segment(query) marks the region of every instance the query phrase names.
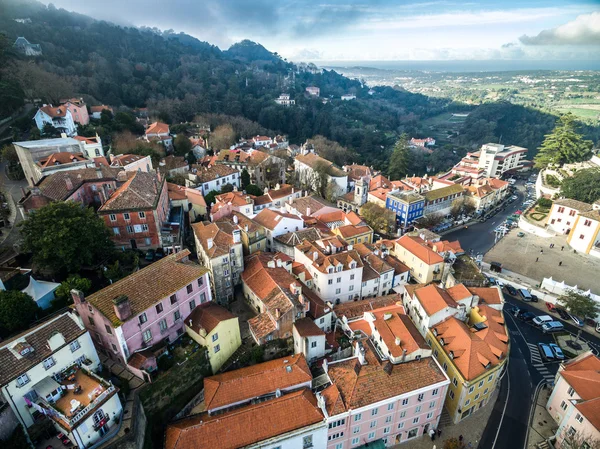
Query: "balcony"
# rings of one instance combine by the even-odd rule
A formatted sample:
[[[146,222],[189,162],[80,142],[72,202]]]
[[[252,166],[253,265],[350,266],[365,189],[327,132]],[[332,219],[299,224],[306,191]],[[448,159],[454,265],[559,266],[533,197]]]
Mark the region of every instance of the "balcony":
[[[36,398],[32,402],[29,398],[33,394],[30,392],[27,399],[37,411],[45,414],[55,421],[62,427],[70,431],[84,418],[107,399],[115,394],[117,390],[113,385],[93,373],[81,368],[77,365],[73,365],[54,377],[49,377],[38,383],[34,388]],[[57,387],[58,395],[49,394],[42,388],[47,388],[50,383]]]

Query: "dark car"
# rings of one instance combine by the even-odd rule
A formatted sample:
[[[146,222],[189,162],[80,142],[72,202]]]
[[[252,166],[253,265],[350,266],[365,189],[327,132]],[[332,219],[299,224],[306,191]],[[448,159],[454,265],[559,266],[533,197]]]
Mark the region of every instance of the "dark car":
[[[539,298],[534,294],[530,294],[531,297],[531,301],[534,302],[539,302]]]
[[[517,291],[514,287],[509,284],[506,284],[505,288],[509,295],[516,297],[517,295]]]
[[[145,260],[148,261],[153,261],[155,257],[155,251],[152,249],[151,249],[147,251],[145,255]]]
[[[556,311],[560,317],[564,320],[569,320],[571,319],[569,315],[565,309],[556,307]]]
[[[515,317],[518,317],[523,314],[527,312],[525,309],[518,308],[514,308],[513,310],[512,308],[512,312]]]
[[[164,250],[162,248],[158,248],[155,253],[155,258],[158,259],[163,258],[165,255]]]
[[[529,322],[533,320],[536,316],[536,315],[530,312],[526,312],[519,315],[518,318],[526,322]]]

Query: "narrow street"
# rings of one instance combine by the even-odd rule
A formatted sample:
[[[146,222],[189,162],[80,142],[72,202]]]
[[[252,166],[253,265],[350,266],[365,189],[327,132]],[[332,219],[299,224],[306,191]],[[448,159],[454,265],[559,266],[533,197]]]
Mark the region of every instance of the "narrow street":
[[[17,203],[22,197],[22,189],[27,189],[27,184],[26,180],[17,181],[13,181],[8,178],[6,174],[6,165],[3,161],[0,165],[0,189],[6,194],[11,210],[11,214],[9,219],[10,223],[10,227],[2,229],[2,234],[0,238],[0,246],[7,247],[12,247],[19,242],[20,238],[16,225],[23,220],[16,207]]]

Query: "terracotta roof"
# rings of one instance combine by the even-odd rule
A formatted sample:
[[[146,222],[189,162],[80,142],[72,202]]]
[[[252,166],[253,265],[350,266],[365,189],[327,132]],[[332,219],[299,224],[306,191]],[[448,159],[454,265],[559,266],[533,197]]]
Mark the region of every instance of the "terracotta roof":
[[[451,242],[446,240],[441,240],[435,242],[431,241],[427,241],[424,243],[428,246],[438,254],[444,252],[450,252],[456,254],[456,255],[464,253],[464,251],[460,245],[460,242],[457,240]]]
[[[390,295],[382,296],[370,299],[364,299],[360,301],[350,302],[344,303],[334,306],[334,312],[337,317],[340,318],[344,316],[349,320],[363,316],[365,312],[370,312],[385,307],[395,305],[402,305],[402,303],[400,295],[395,293]]]
[[[219,203],[230,204],[234,206],[240,207],[249,204],[246,198],[249,198],[251,202],[257,197],[245,194],[241,191],[233,191],[215,196],[215,204],[218,205]]]
[[[458,302],[459,301],[472,297],[472,294],[467,288],[464,284],[460,283],[455,285],[451,287],[446,288],[446,291],[454,301]]]
[[[173,183],[167,182],[167,187],[169,199],[173,201],[181,200],[185,200],[186,198],[186,194],[185,192],[186,188],[184,187]]]
[[[166,298],[206,274],[209,270],[188,260],[191,251],[187,249],[165,257],[89,296],[85,299],[110,320],[114,327],[119,327],[122,323],[115,314],[113,300],[119,296],[127,296],[131,304],[132,314],[131,319],[153,306],[158,302]]]
[[[293,194],[295,190],[294,186],[289,184],[284,184],[279,186],[279,188],[269,189],[265,195],[262,196],[269,198],[272,201],[274,201]],[[257,197],[257,200],[261,198],[262,197]]]
[[[42,107],[41,106],[40,110],[49,116],[53,118],[61,118],[66,117],[66,114],[68,110],[66,106],[60,106],[54,107],[50,105],[47,105]]]
[[[468,287],[468,290],[474,295],[479,296],[480,300],[485,302],[487,304],[503,304],[503,296],[501,290],[497,287]]]
[[[208,334],[214,330],[221,322],[233,319],[237,319],[237,317],[221,306],[212,302],[206,302],[208,303],[201,304],[194,308],[192,312],[185,318],[185,324],[195,332],[199,334],[201,329],[204,329]]]
[[[366,233],[371,233],[374,231],[370,227],[366,225],[360,226],[348,225],[344,225],[346,226],[341,226],[337,228],[338,232],[340,233],[342,237],[347,238],[355,237],[359,235],[368,234]]]
[[[69,313],[63,313],[62,315],[46,321],[18,335],[3,341],[0,348],[0,386],[4,385],[46,359],[56,351],[87,332],[82,326],[80,326],[77,319]],[[23,356],[17,357],[13,351],[13,347],[23,340],[34,350]],[[57,333],[59,333],[64,337],[65,343],[59,347],[52,350],[48,345],[48,340]]]
[[[508,181],[504,181],[496,178],[490,178],[489,180],[488,178],[488,183],[492,189],[496,189],[495,190],[508,186],[509,182]]]
[[[256,238],[265,238],[265,233],[264,228],[255,221],[236,211],[232,211],[231,215],[224,217],[222,217],[215,221],[222,231],[228,234],[232,234],[234,230],[238,229],[243,233],[247,233],[249,236],[251,241],[254,242]],[[259,237],[254,236],[257,231],[259,233]]]
[[[449,307],[455,308],[459,306],[448,292],[434,284],[430,284],[425,286],[414,286],[414,294],[426,313],[430,316]]]
[[[595,209],[597,210],[593,210],[585,212],[580,212],[579,215],[586,218],[592,219],[598,221],[600,221],[600,209]]]
[[[356,212],[352,211],[346,213],[346,221],[350,223],[349,224],[357,226],[357,225],[364,224],[364,223],[362,219]]]
[[[326,236],[324,232],[316,228],[307,228],[296,231],[294,231],[274,237],[274,239],[283,244],[287,246],[295,246],[299,244],[305,240],[313,242],[322,238]]]
[[[328,375],[333,384],[321,392],[325,398],[328,414],[333,415],[379,402],[397,396],[432,385],[443,382],[447,380],[445,376],[434,360],[430,357],[390,366],[389,375],[383,365],[379,364],[372,354],[372,350],[366,345],[367,358],[371,361],[366,365],[361,365],[356,358],[330,363],[328,367]]]
[[[410,272],[410,268],[398,260],[397,258],[390,255],[388,255],[384,257],[384,259],[390,266],[394,268],[395,274],[396,275],[404,273]]]
[[[132,163],[139,161],[148,157],[149,156],[145,156],[134,154],[123,154],[119,155],[111,157],[111,166],[116,167],[123,167]]]
[[[373,325],[378,332],[393,357],[400,357],[405,353],[410,354],[421,349],[429,349],[429,347],[410,319],[406,314],[403,306],[392,306],[375,310],[371,313],[376,317]],[[399,337],[399,344],[396,342]]]
[[[348,175],[342,170],[334,166],[332,162],[320,157],[314,153],[309,153],[305,155],[298,154],[295,157],[296,160],[308,166],[313,169],[318,166],[322,165],[326,168],[327,174],[333,177],[344,177]]]
[[[67,164],[77,162],[85,161],[87,160],[82,153],[58,152],[50,155],[37,161],[37,164],[43,168],[59,165]]]
[[[308,196],[304,197],[298,198],[293,199],[291,206],[303,215],[316,215],[318,211],[326,207],[335,208],[337,207],[334,204],[330,203],[325,200],[315,196]],[[310,209],[310,214],[308,213],[308,209]]]
[[[96,167],[102,166],[106,166],[106,167],[110,166],[110,164],[107,159],[108,158],[101,156],[103,157],[94,157],[93,160],[95,164]]]
[[[382,175],[377,175],[370,180],[369,185],[369,191],[370,191],[381,188],[387,188],[391,185],[389,179]]]
[[[273,393],[278,389],[282,391],[298,387],[302,384],[312,382],[312,375],[303,354],[298,354],[273,360],[209,377],[204,379],[205,402],[206,410],[210,411],[251,400],[269,393]]]
[[[170,424],[167,428],[165,442],[165,449],[195,449],[201,447],[213,449],[235,449],[244,447],[322,422],[325,418],[317,405],[316,399],[308,388],[276,398],[214,416],[203,414]]]
[[[250,331],[256,340],[260,341],[277,330],[277,326],[273,319],[269,313],[264,312],[259,314],[256,316],[248,319],[248,323]]]
[[[564,369],[560,373],[563,377],[584,401],[600,398],[600,359],[589,352],[580,356],[565,363]]]
[[[429,265],[443,262],[444,259],[437,253],[430,249],[427,245],[427,243],[420,238],[407,235],[405,235],[396,241],[399,246],[405,249],[419,259]]]
[[[437,333],[437,341],[444,340],[443,350],[448,354],[453,353],[452,362],[466,380],[472,380],[487,372],[490,366],[496,366],[506,358],[508,350],[508,337],[501,312],[484,305],[479,305],[479,314],[486,318],[484,328],[478,331],[474,328],[469,328],[465,323],[452,316],[432,327]]]
[[[143,209],[156,209],[162,192],[165,187],[165,182],[164,177],[161,181],[155,173],[149,172],[136,171],[127,173],[128,180],[120,186],[100,208],[97,213],[108,213],[116,211],[123,211]]]
[[[239,149],[232,150],[222,150],[219,152],[217,160],[220,162],[227,164],[235,164],[239,163],[251,165],[259,165],[270,157],[270,155],[262,151],[251,149],[246,152]]]
[[[576,403],[575,406],[578,410],[597,430],[600,429],[600,396],[597,398],[583,402]]]
[[[192,230],[195,236],[199,241],[204,251],[209,258],[219,257],[228,254],[232,246],[236,244],[233,240],[233,235],[225,231],[230,231],[230,227],[227,227],[225,224],[211,223],[207,225],[201,222],[192,224]],[[212,244],[209,246],[209,239],[212,239]]]
[[[300,227],[304,225],[301,217],[292,214],[280,212],[274,210],[268,209],[263,209],[253,218],[257,223],[270,230],[274,230],[282,219],[282,218],[286,218],[300,221],[301,223],[296,226]]]
[[[486,184],[479,186],[468,186],[465,188],[469,194],[470,194],[479,198],[482,198],[492,193],[493,191],[491,187]]]
[[[99,105],[101,106],[91,106],[90,109],[92,113],[99,112],[101,113],[104,110],[108,110],[112,112],[113,111],[112,107],[104,105]]]
[[[164,123],[159,122],[155,122],[148,126],[148,127],[145,132],[146,135],[153,134],[169,134],[169,125]]]
[[[162,159],[159,164],[159,168],[163,169],[167,171],[173,170],[181,168],[188,167],[188,164],[185,159],[181,156],[169,155]]]
[[[305,299],[309,302],[309,309],[307,315],[314,319],[317,319],[327,314],[333,312],[329,305],[324,302],[316,293],[311,290],[307,288],[308,289],[303,289],[303,295]]]
[[[572,199],[565,198],[563,199],[559,199],[554,201],[555,205],[568,207],[572,209],[575,209],[581,212],[587,212],[593,209],[592,205],[587,203]]]
[[[306,317],[301,319],[294,322],[294,326],[301,337],[325,336],[325,332],[318,327],[311,318]]]
[[[372,195],[376,198],[382,201],[386,201],[387,197],[387,194],[392,191],[388,188],[377,188],[373,190],[372,190],[367,194]]]
[[[343,168],[351,179],[358,180],[364,177],[369,177],[373,176],[373,171],[370,167],[362,165],[353,164],[351,165],[347,165],[343,167]]]
[[[204,183],[232,175],[239,172],[237,170],[226,165],[221,164],[217,164],[206,167],[194,164],[192,167],[192,171],[196,170],[194,174],[195,174],[199,183]]]
[[[335,268],[341,264],[343,272],[345,270],[351,269],[351,264],[355,263],[355,268],[359,268],[363,266],[363,263],[357,251],[353,250],[345,251],[341,251],[334,254],[325,254],[322,248],[313,243],[304,240],[301,244],[296,246],[296,249],[305,254],[310,260],[312,265],[320,271],[327,274],[329,267],[336,269]],[[312,255],[317,252],[316,261]]]
[[[72,137],[76,140],[83,142],[86,144],[97,144],[98,142],[98,137],[91,137],[77,136]]]

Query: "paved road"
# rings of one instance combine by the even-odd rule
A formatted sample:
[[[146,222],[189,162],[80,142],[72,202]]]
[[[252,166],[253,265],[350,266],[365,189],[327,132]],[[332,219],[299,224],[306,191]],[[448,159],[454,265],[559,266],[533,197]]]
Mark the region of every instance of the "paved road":
[[[473,255],[484,254],[494,245],[495,235],[494,229],[510,215],[522,208],[522,203],[525,197],[525,189],[522,183],[518,186],[515,194],[520,198],[512,203],[508,204],[504,211],[500,212],[495,216],[482,223],[478,223],[471,225],[466,229],[462,228],[444,235],[444,239],[451,240],[459,240],[462,248]]]
[[[11,247],[21,239],[16,225],[22,220],[20,213],[16,209],[16,205],[22,196],[22,188],[27,189],[27,183],[25,180],[15,181],[10,180],[6,175],[5,168],[6,163],[0,163],[0,184],[3,191],[12,197],[13,201],[11,205],[12,212],[10,217],[11,227],[3,230],[0,239],[2,242],[2,246],[9,246]]]

